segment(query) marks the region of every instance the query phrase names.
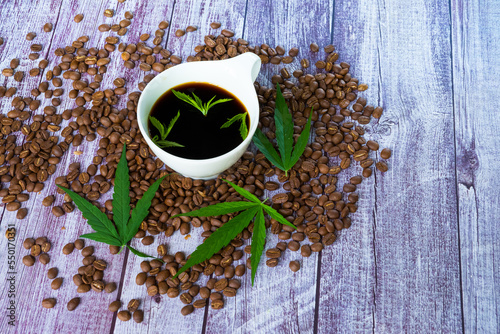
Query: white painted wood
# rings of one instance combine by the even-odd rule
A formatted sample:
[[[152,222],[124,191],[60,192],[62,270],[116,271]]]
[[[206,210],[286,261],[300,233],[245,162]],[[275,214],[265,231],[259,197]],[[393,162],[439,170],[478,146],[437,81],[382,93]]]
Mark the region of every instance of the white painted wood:
[[[369,85],[369,90],[363,93],[371,104],[384,106],[385,112],[379,123],[373,121],[366,136],[379,141],[381,148],[388,147],[394,151],[386,174],[375,172],[375,177],[361,186],[359,211],[353,217],[352,231],[344,231],[336,248],[326,249],[322,256],[321,289],[319,311],[319,333],[340,332],[419,333],[440,332],[453,333],[462,331],[461,317],[457,210],[454,169],[453,116],[451,89],[451,53],[448,7],[440,3],[386,1],[336,2],[333,40],[343,61],[350,62],[353,75]]]
[[[498,101],[498,88],[500,81],[500,59],[496,56],[500,51],[500,33],[498,29],[500,22],[500,7],[493,2],[475,1],[451,1],[453,78],[454,88],[454,101],[457,184],[459,204],[459,217],[464,329],[466,333],[498,333],[500,329],[500,258],[498,254],[500,247],[500,233],[498,227],[498,222],[500,215],[500,205],[498,193],[500,182],[496,176],[498,160],[496,145],[500,137],[496,120],[500,105]]]

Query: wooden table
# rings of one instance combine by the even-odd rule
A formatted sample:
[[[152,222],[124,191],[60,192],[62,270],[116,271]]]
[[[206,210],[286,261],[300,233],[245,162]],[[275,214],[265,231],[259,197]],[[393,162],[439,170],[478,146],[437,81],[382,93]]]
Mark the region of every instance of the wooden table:
[[[352,227],[342,232],[335,244],[303,261],[301,270],[293,274],[288,268],[288,261],[301,258],[298,254],[287,252],[277,268],[260,267],[254,288],[246,274],[236,298],[228,299],[223,310],[204,309],[185,317],[180,315],[181,301],[164,296],[151,298],[134,282],[142,259],[127,253],[112,257],[105,247],[97,247],[97,255],[110,263],[104,279],[123,283],[113,294],[83,295],[80,307],[72,314],[66,310],[66,302],[77,295],[71,279],[82,257],[76,252],[67,257],[60,253],[63,246],[90,230],[77,212],[56,219],[41,203],[44,197],[55,192],[53,183],[28,201],[29,216],[18,222],[14,213],[0,208],[2,234],[11,223],[17,230],[15,246],[16,327],[8,326],[7,312],[9,284],[0,284],[0,332],[5,333],[307,333],[458,333],[500,333],[500,205],[498,168],[500,132],[496,122],[500,107],[500,4],[494,1],[454,0],[447,2],[383,0],[337,1],[206,0],[148,1],[85,0],[3,1],[0,7],[0,36],[6,40],[0,48],[0,68],[6,68],[13,57],[22,58],[20,68],[30,69],[28,32],[35,31],[44,57],[54,60],[54,50],[84,34],[90,37],[89,45],[102,47],[107,34],[96,31],[101,23],[117,23],[128,9],[135,14],[125,41],[136,42],[142,32],[154,33],[160,20],[171,22],[166,35],[166,47],[185,59],[210,31],[209,24],[215,20],[253,44],[281,45],[285,48],[300,47],[302,56],[310,57],[308,45],[314,41],[322,47],[333,42],[342,60],[351,63],[351,73],[371,87],[363,94],[371,104],[385,106],[384,117],[368,127],[368,137],[393,150],[389,171],[384,174],[377,173],[360,187],[360,210],[354,214]],[[51,263],[46,268],[39,263],[28,269],[20,260],[27,253],[21,243],[26,237],[47,235],[53,244]],[[146,316],[143,323],[121,322],[106,308],[111,301],[119,299],[126,303],[133,298],[140,298]],[[70,162],[81,161],[83,165],[91,159],[97,147],[96,141],[85,145],[80,156],[73,154],[76,148],[71,148],[55,175],[63,175]],[[125,75],[135,88],[145,75],[139,70],[125,70],[117,58],[108,68],[115,76]],[[202,238],[195,231],[189,241],[178,235],[169,244],[170,251],[192,251]],[[7,264],[8,242],[2,235],[0,239],[0,282],[12,276]],[[57,266],[65,280],[60,290],[52,291],[45,271],[51,266]],[[25,77],[17,92],[26,96],[43,78]],[[264,66],[257,81],[265,84],[280,67]],[[200,29],[181,38],[175,37],[175,30],[196,24]],[[57,298],[59,304],[53,309],[41,309],[41,300],[48,297]],[[4,114],[10,110],[10,99],[0,99],[1,110]],[[47,21],[55,24],[52,33],[44,33],[41,28]],[[103,10],[115,9],[114,19],[103,17]],[[78,13],[84,13],[84,20],[77,25],[72,19]],[[0,77],[0,84],[15,85],[11,78]],[[74,102],[64,99],[62,110],[72,107]],[[103,84],[109,86],[114,77],[110,74]],[[297,60],[288,67],[293,70],[299,67]]]

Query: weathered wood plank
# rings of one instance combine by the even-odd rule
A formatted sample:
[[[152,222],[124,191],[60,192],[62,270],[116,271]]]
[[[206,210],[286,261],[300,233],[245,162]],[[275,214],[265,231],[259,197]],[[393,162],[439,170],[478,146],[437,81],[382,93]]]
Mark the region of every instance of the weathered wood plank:
[[[62,247],[67,243],[75,240],[78,236],[91,230],[79,213],[75,212],[56,219],[50,212],[50,208],[42,207],[41,202],[45,196],[56,193],[56,188],[53,182],[56,176],[66,175],[70,163],[78,161],[84,169],[90,164],[98,145],[98,140],[69,150],[60,163],[56,172],[41,193],[32,195],[28,204],[29,214],[24,221],[16,221],[14,213],[6,212],[2,219],[2,228],[6,222],[16,222],[17,234],[16,248],[18,279],[17,311],[18,323],[12,330],[19,333],[34,332],[54,333],[59,332],[107,332],[111,327],[113,314],[106,311],[109,303],[116,299],[117,293],[97,295],[93,292],[80,296],[82,300],[78,309],[71,313],[66,310],[66,304],[72,298],[78,295],[72,281],[72,277],[80,266],[82,258],[77,251],[66,257],[61,254]],[[18,13],[19,17],[32,18],[34,23],[29,25],[19,24],[14,16],[7,21],[2,21],[2,28],[17,26],[9,38],[22,40],[28,31],[36,31],[39,36],[31,43],[41,43],[44,47],[42,55],[50,61],[49,69],[58,63],[53,53],[56,48],[65,46],[82,35],[88,35],[90,39],[88,45],[103,47],[105,36],[97,31],[97,26],[106,20],[102,13],[105,8],[113,8],[117,3],[111,0],[102,2],[65,0],[62,4],[54,1],[49,8],[45,2],[35,7],[31,4],[11,9],[13,13]],[[45,267],[39,262],[33,267],[28,268],[21,264],[22,257],[28,253],[22,246],[22,242],[26,237],[47,236],[52,243],[51,262]],[[87,240],[86,245],[95,245],[97,257],[109,262],[104,277],[105,282],[113,281],[118,282],[122,273],[123,255],[113,258],[105,246]],[[46,273],[49,267],[59,267],[59,275],[65,279],[60,290],[52,291]],[[26,96],[46,77],[42,76],[36,77],[26,77],[18,94]],[[54,297],[59,302],[54,309],[46,310],[41,307],[41,300],[48,297]],[[74,107],[74,101],[63,98],[59,111]],[[52,34],[42,33],[42,27],[45,22],[55,23]],[[82,12],[86,18],[79,24],[73,22],[73,17]],[[42,104],[37,113],[43,114],[43,107],[50,104],[50,100],[41,98]],[[6,307],[8,299],[3,295],[7,290],[2,290],[2,307]],[[66,95],[71,88],[70,82],[65,82],[63,87]],[[1,238],[1,249],[7,249],[5,238]],[[17,49],[14,43],[8,57],[14,55]],[[56,205],[62,204],[62,195],[57,195]],[[1,328],[9,328],[5,325],[6,318],[2,317]],[[83,151],[83,155],[74,155],[77,150]],[[31,68],[31,64],[23,60],[27,68]],[[24,51],[23,58],[30,52]],[[1,272],[4,281],[5,272]],[[3,106],[2,113],[7,110]]]
[[[451,75],[448,8],[436,2],[430,4],[419,1],[408,3],[392,1],[375,2],[363,1],[355,3],[337,2],[335,10],[334,40],[342,59],[352,64],[353,74],[372,88],[365,95],[372,104],[385,106],[386,110],[380,122],[369,127],[366,137],[378,140],[382,147],[392,147],[394,157],[389,161],[390,169],[385,175],[377,171],[374,179],[362,184],[360,210],[353,217],[353,231],[344,232],[337,250],[323,252],[319,328],[321,333],[338,332],[458,332],[462,331],[461,318],[459,268],[455,190],[453,186],[454,168],[453,122],[451,92]]]
[[[170,23],[166,48],[185,61],[188,56],[194,54],[193,48],[197,45],[203,43],[203,37],[212,31],[209,26],[210,22],[219,21],[223,23],[227,20],[233,23],[225,27],[241,32],[243,25],[243,19],[238,19],[239,15],[244,15],[245,1],[229,3],[213,0],[202,3],[195,1],[188,1],[176,2],[174,6],[170,5],[168,9],[169,13],[167,19]],[[178,298],[170,299],[165,294],[152,298],[147,296],[145,286],[136,286],[135,277],[140,271],[140,263],[144,260],[135,256],[129,256],[125,273],[122,300],[126,302],[132,298],[141,298],[146,311],[144,324],[138,325],[129,323],[123,324],[117,323],[115,329],[116,333],[128,332],[135,333],[141,330],[151,333],[167,333],[202,332],[205,316],[204,309],[200,309],[185,317],[181,315],[180,310],[184,305]],[[191,237],[186,240],[178,231],[170,239],[162,235],[155,236],[155,241],[150,247],[146,247],[139,243],[135,243],[138,249],[145,252],[156,252],[156,247],[160,244],[168,244],[169,254],[174,254],[179,251],[189,255],[204,239],[200,236],[202,228],[191,231]],[[175,33],[177,29],[185,29],[190,25],[195,25],[199,27],[198,31],[188,33],[181,37],[176,37]],[[208,278],[202,276],[197,284],[203,285]],[[157,25],[160,22],[152,23]]]
[[[241,288],[234,300],[228,299],[223,310],[209,310],[207,322],[207,333],[312,333],[314,329],[316,302],[316,287],[318,262],[319,258],[317,252],[308,258],[302,258],[300,253],[287,250],[282,256],[277,267],[271,269],[265,265],[265,257],[261,261],[253,288],[251,284],[250,273],[243,277]],[[299,60],[303,57],[315,59],[320,57],[309,52],[310,43],[315,42],[321,45],[330,44],[333,4],[323,1],[311,1],[305,7],[303,2],[295,1],[284,2],[268,1],[248,1],[247,12],[243,37],[252,45],[260,45],[266,43],[273,47],[280,45],[287,50],[293,47],[299,47],[300,53],[294,63],[285,66],[291,72],[300,68]],[[257,81],[265,85],[271,85],[270,80],[272,75],[277,74],[284,65],[275,65],[269,64],[263,66]],[[275,247],[279,239],[268,230],[266,249]],[[300,260],[301,270],[294,273],[288,268],[291,260]]]
[[[202,309],[188,317],[183,317],[180,312],[184,304],[177,298],[171,299],[166,295],[160,295],[153,297],[148,297],[145,286],[139,286],[135,284],[136,275],[141,272],[140,264],[144,259],[129,253],[123,277],[121,300],[125,305],[133,298],[141,300],[140,308],[144,310],[144,322],[138,325],[132,321],[125,323],[117,320],[113,329],[114,333],[135,333],[139,332],[158,333],[174,333],[191,332],[196,333],[202,331],[204,318]],[[175,30],[181,28],[185,29],[190,24],[200,24],[199,11],[191,9],[193,4],[175,3],[171,1],[160,4],[150,2],[134,3],[128,1],[124,3],[126,8],[133,11],[136,19],[130,27],[131,35],[125,37],[126,41],[135,43],[139,41],[138,37],[143,33],[148,33],[153,36],[160,22],[164,20],[170,22],[169,30],[165,33],[166,39],[163,45],[174,54],[181,56],[185,59],[192,51],[195,45],[190,39],[200,43],[202,34],[198,31],[188,34],[181,38],[175,37]],[[198,231],[192,231],[191,236],[187,241],[179,232],[168,238],[162,234],[156,236],[153,244],[149,246],[142,245],[139,240],[132,240],[133,247],[148,254],[156,255],[157,246],[161,244],[167,244],[170,255],[180,251],[190,254],[202,240]],[[132,87],[141,81],[145,73],[138,69],[128,70],[127,81]],[[155,14],[152,18],[151,13]]]
[[[457,184],[459,204],[459,216],[463,302],[464,330],[468,333],[500,333],[500,258],[498,254],[500,242],[500,232],[497,226],[500,210],[498,191],[500,183],[495,174],[497,170],[498,153],[495,147],[500,137],[495,115],[500,106],[498,99],[498,87],[500,83],[500,61],[497,56],[500,52],[500,33],[498,29],[500,22],[500,8],[490,1],[451,1],[452,46],[456,149]]]

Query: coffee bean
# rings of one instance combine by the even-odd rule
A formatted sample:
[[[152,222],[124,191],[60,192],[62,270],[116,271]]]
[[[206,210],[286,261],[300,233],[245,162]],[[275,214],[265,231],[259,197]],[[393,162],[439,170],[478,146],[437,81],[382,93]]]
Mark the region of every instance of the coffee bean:
[[[39,261],[43,264],[45,265],[49,263],[50,262],[50,258],[49,255],[44,253],[39,256]]]
[[[111,293],[115,291],[117,287],[115,282],[110,282],[105,285],[104,290],[107,293]]]
[[[300,270],[300,263],[297,261],[290,261],[289,265],[290,269],[294,272],[298,272],[296,271]]]
[[[144,318],[144,314],[142,310],[136,310],[133,314],[133,320],[137,323],[142,323],[142,322]]]
[[[68,302],[67,307],[68,311],[72,311],[76,309],[79,305],[80,303],[80,299],[79,297],[75,297]]]
[[[74,18],[74,22],[78,23],[82,21],[84,17],[84,15],[82,14],[77,14]]]
[[[34,39],[36,37],[36,33],[32,32],[29,32],[26,37],[26,39],[30,41]]]
[[[210,26],[212,29],[216,29],[220,28],[221,24],[220,22],[212,22],[210,25]]]
[[[82,250],[84,246],[84,240],[82,239],[77,239],[76,241],[75,239],[74,245],[77,250]]]
[[[19,209],[16,215],[16,218],[20,220],[24,219],[27,215],[28,211],[26,208],[22,208],[20,209]]]
[[[131,299],[133,300],[130,300],[127,306],[127,309],[131,312],[135,312],[138,308],[140,304],[140,301],[136,299]]]
[[[29,267],[34,265],[35,261],[35,257],[31,255],[27,255],[23,257],[22,261],[24,265]]]
[[[386,172],[388,169],[388,167],[386,163],[382,161],[381,162],[377,162],[376,164],[376,168],[380,171],[382,172]]]
[[[311,247],[308,245],[303,245],[301,248],[301,255],[304,257],[310,257],[311,253]]]
[[[281,255],[281,250],[280,250],[276,248],[271,248],[273,249],[268,249],[266,252],[266,256],[269,258],[279,258]]]
[[[184,306],[181,310],[181,314],[184,316],[191,314],[194,310],[194,309],[193,305],[188,305]]]
[[[392,153],[390,149],[389,148],[385,148],[381,151],[380,156],[384,159],[388,159],[390,158]]]
[[[181,37],[185,35],[185,31],[182,29],[177,29],[175,32],[175,36],[177,37]]]
[[[43,26],[43,30],[46,32],[51,32],[53,27],[52,23],[47,23]]]
[[[125,322],[130,320],[131,319],[131,315],[129,311],[124,310],[119,312],[118,311],[117,318],[120,320]]]
[[[60,206],[56,206],[52,208],[52,214],[57,217],[59,217],[63,216],[65,212],[64,211]]]
[[[94,247],[92,246],[88,246],[84,248],[81,251],[81,255],[85,257],[90,256],[94,253]]]
[[[114,10],[112,9],[105,9],[104,12],[104,16],[109,17],[113,17],[114,15]]]
[[[61,277],[57,278],[55,278],[51,283],[51,288],[54,290],[58,290],[62,284],[63,280],[63,278]]]
[[[211,304],[212,309],[220,309],[224,307],[224,301],[221,299],[215,299],[217,300],[213,300]]]
[[[48,309],[53,308],[56,304],[57,302],[55,298],[48,298],[43,300],[42,301],[42,305],[43,307]]]
[[[23,243],[23,247],[26,249],[30,249],[34,244],[35,246],[35,240],[32,238],[29,238],[25,239]]]
[[[112,312],[116,312],[120,309],[121,305],[122,305],[120,301],[115,301],[109,304],[111,305],[108,306],[108,310]]]
[[[315,53],[319,51],[319,47],[316,43],[312,43],[311,42],[310,47],[311,52],[315,52]]]
[[[107,267],[107,263],[103,260],[97,260],[93,262],[93,266],[96,270],[100,270],[102,271],[106,269]]]

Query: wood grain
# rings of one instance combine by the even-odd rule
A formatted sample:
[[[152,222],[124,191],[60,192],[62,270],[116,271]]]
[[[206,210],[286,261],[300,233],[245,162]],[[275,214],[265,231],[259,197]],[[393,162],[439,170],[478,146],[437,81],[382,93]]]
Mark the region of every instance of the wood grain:
[[[495,147],[500,137],[496,123],[496,115],[500,105],[498,101],[498,87],[500,83],[500,59],[494,55],[500,53],[500,33],[497,28],[500,23],[500,8],[491,2],[475,1],[451,1],[453,78],[453,89],[456,138],[456,155],[457,187],[459,203],[459,222],[463,300],[464,331],[468,333],[500,333],[500,258],[498,254],[500,242],[500,232],[497,225],[500,214],[500,203],[497,193],[500,186],[500,182],[496,176],[498,153]]]
[[[77,312],[69,313],[66,308],[67,302],[78,295],[71,278],[76,273],[83,257],[75,251],[67,257],[61,255],[62,248],[66,243],[74,241],[79,235],[92,231],[80,214],[76,212],[57,218],[51,214],[50,209],[41,205],[43,198],[51,194],[56,194],[56,188],[52,181],[59,175],[66,175],[70,163],[78,161],[85,170],[91,162],[97,148],[98,140],[76,148],[72,147],[62,159],[51,182],[47,182],[42,193],[32,195],[27,205],[30,214],[22,221],[15,220],[15,213],[6,212],[2,219],[2,223],[16,221],[17,234],[17,265],[18,275],[17,288],[18,318],[17,327],[8,329],[21,333],[32,332],[54,333],[83,332],[102,332],[109,331],[114,316],[109,312],[102,312],[98,318],[94,316],[97,309],[106,310],[108,304],[116,298],[117,293],[96,295],[93,291],[81,296],[81,303]],[[24,36],[30,31],[35,31],[38,36],[33,42],[27,43],[26,50],[31,43],[42,43],[44,48],[42,55],[49,60],[51,68],[58,63],[54,53],[56,48],[65,46],[82,35],[90,36],[89,44],[102,46],[105,37],[97,32],[97,25],[103,22],[102,10],[108,6],[115,5],[114,1],[103,2],[66,0],[61,3],[54,2],[50,7],[26,5],[20,8],[12,8],[12,12],[20,11],[20,17],[33,17],[33,22],[29,25],[17,25],[19,31],[15,31],[11,36]],[[20,259],[29,252],[22,247],[24,238],[46,236],[52,242],[51,262],[45,266],[38,262],[32,267],[24,267]],[[108,264],[104,277],[105,282],[119,281],[122,269],[123,259],[112,259],[106,246],[89,241],[85,244],[95,246],[97,257],[105,260]],[[56,266],[64,282],[60,290],[54,291],[50,289],[50,280],[46,277],[47,269]],[[25,77],[22,84],[24,88],[16,94],[28,96],[30,91],[45,79],[43,73],[37,77]],[[42,298],[53,297],[59,301],[55,308],[48,310],[41,307]],[[42,33],[42,25],[47,22],[55,23],[52,34]],[[74,107],[74,101],[62,98],[61,110]],[[72,21],[77,13],[85,13],[85,19],[79,24]],[[43,114],[43,107],[50,104],[50,100],[39,97],[43,102],[37,113]],[[55,205],[62,205],[62,195],[57,195]],[[65,95],[71,87],[68,81],[64,83]],[[6,318],[2,317],[0,328],[8,328],[5,324]],[[6,250],[5,238],[1,238],[1,248]],[[1,306],[5,307],[7,299],[2,296]],[[78,156],[73,153],[80,149],[84,154]],[[25,59],[27,69],[34,66]],[[45,321],[37,321],[37,317],[42,317]],[[46,10],[53,14],[42,15]]]
[[[27,72],[43,58],[50,60],[49,68],[56,64],[55,50],[84,35],[90,36],[89,46],[103,47],[105,37],[114,33],[99,33],[96,27],[103,23],[118,23],[127,9],[135,16],[122,42],[137,42],[141,32],[153,34],[162,19],[171,22],[163,41],[166,47],[185,60],[208,32],[216,34],[226,27],[253,44],[301,48],[298,59],[286,67],[291,72],[299,67],[298,60],[304,57],[318,61],[322,53],[310,54],[308,45],[314,41],[322,47],[333,41],[342,61],[350,62],[352,74],[371,88],[362,94],[371,104],[385,106],[384,116],[367,127],[366,137],[394,150],[387,174],[377,173],[358,187],[360,209],[352,217],[352,227],[341,232],[333,245],[307,259],[287,250],[276,268],[267,268],[263,259],[253,288],[248,274],[242,278],[242,287],[235,298],[227,298],[224,310],[213,310],[208,306],[185,317],[180,316],[181,302],[165,296],[148,297],[144,286],[136,286],[135,281],[142,259],[125,252],[117,256],[110,255],[107,246],[87,241],[108,264],[104,280],[122,283],[120,289],[111,294],[84,293],[80,307],[72,314],[66,310],[66,302],[77,295],[71,278],[80,265],[82,257],[77,251],[67,257],[61,254],[62,246],[91,230],[77,211],[56,219],[41,203],[44,197],[55,193],[54,178],[66,174],[70,163],[80,161],[83,170],[90,164],[98,146],[98,140],[71,148],[42,192],[32,195],[24,205],[29,209],[28,217],[20,221],[0,203],[0,224],[3,234],[10,223],[16,226],[17,327],[8,326],[6,316],[0,316],[0,332],[5,333],[105,333],[178,333],[182,332],[207,333],[404,333],[496,333],[500,331],[500,261],[497,255],[500,235],[495,223],[500,215],[500,204],[496,191],[500,186],[496,176],[498,131],[495,126],[500,65],[499,8],[494,3],[474,0],[400,2],[395,0],[353,2],[316,0],[311,2],[256,0],[220,1],[172,0],[163,2],[99,0],[53,0],[44,2],[2,1],[0,8],[0,35],[6,41],[0,48],[0,69],[7,68],[12,57],[20,58],[25,77],[21,84],[0,75],[0,85],[19,87],[16,95],[27,96],[46,76],[30,77]],[[20,261],[28,252],[21,246],[24,238],[44,235],[52,241],[51,264],[26,267]],[[200,231],[194,229],[187,240],[177,232],[173,237],[156,236],[154,245],[145,248],[137,239],[132,244],[145,253],[153,253],[159,243],[168,243],[169,253],[192,252],[201,241]],[[116,52],[101,87],[112,88],[112,80],[119,76],[126,79],[129,92],[135,91],[146,74],[138,69],[126,70]],[[126,304],[131,298],[139,298],[145,314],[144,323],[122,322],[106,309],[111,301],[119,299]],[[7,241],[2,235],[0,239],[0,282],[8,278]],[[46,269],[56,266],[65,282],[59,291],[51,291]],[[265,65],[257,79],[261,84],[270,85],[270,80],[283,66]],[[34,43],[43,44],[40,60],[28,61],[29,46]],[[5,309],[9,300],[7,284],[0,284],[0,308]],[[48,297],[56,297],[59,303],[51,311],[41,308],[41,300]],[[175,30],[197,25],[198,31],[175,38]],[[361,169],[352,168],[339,177],[339,187]],[[301,270],[293,274],[288,267],[288,261],[301,260]],[[1,98],[0,107],[4,114],[11,110],[11,99]],[[61,111],[75,106],[73,101],[62,97]],[[47,21],[55,24],[52,33],[44,33],[42,27]],[[105,8],[115,9],[113,19],[102,16]],[[269,234],[266,247],[274,247],[278,239]],[[213,20],[223,23],[219,31],[208,28]],[[35,41],[27,41],[24,36],[31,31],[38,33]],[[85,17],[80,24],[73,22],[73,17],[81,12]],[[51,101],[41,97],[40,114]],[[69,82],[64,82],[65,97],[71,88]],[[58,205],[62,204],[62,195],[56,195]],[[110,198],[110,191],[100,201]]]
[[[249,274],[243,277],[242,282],[243,291],[239,291],[234,301],[228,299],[223,310],[208,310],[207,333],[310,333],[314,332],[317,271],[319,258],[317,252],[308,258],[302,258],[300,253],[287,250],[282,254],[278,266],[274,268],[266,267],[264,256],[257,272],[254,286],[252,288]],[[287,50],[293,47],[299,47],[300,53],[294,62],[286,66],[290,73],[300,68],[299,60],[303,57],[319,57],[309,52],[310,43],[315,42],[321,45],[329,44],[333,5],[323,1],[310,1],[307,7],[298,2],[279,2],[267,1],[249,1],[243,37],[252,45],[259,45],[265,43],[273,47],[280,45]],[[278,73],[284,65],[266,64],[262,68],[257,81],[262,84],[269,85],[271,76]],[[275,247],[279,239],[268,230],[266,249]],[[299,260],[302,268],[294,274],[289,268],[290,260]]]
[[[394,152],[389,162],[390,170],[386,173],[374,172],[375,178],[362,185],[360,208],[353,218],[353,230],[343,233],[337,250],[326,249],[323,254],[319,323],[319,332],[381,332],[385,333],[418,332],[462,332],[456,209],[457,205],[454,186],[454,156],[450,53],[449,20],[446,7],[436,3],[426,5],[420,1],[405,3],[395,1],[363,2],[356,3],[336,2],[333,40],[342,59],[352,64],[351,70],[358,79],[371,87],[367,93],[368,103],[385,106],[384,116],[368,128],[367,138],[378,140],[382,147],[390,147]]]

